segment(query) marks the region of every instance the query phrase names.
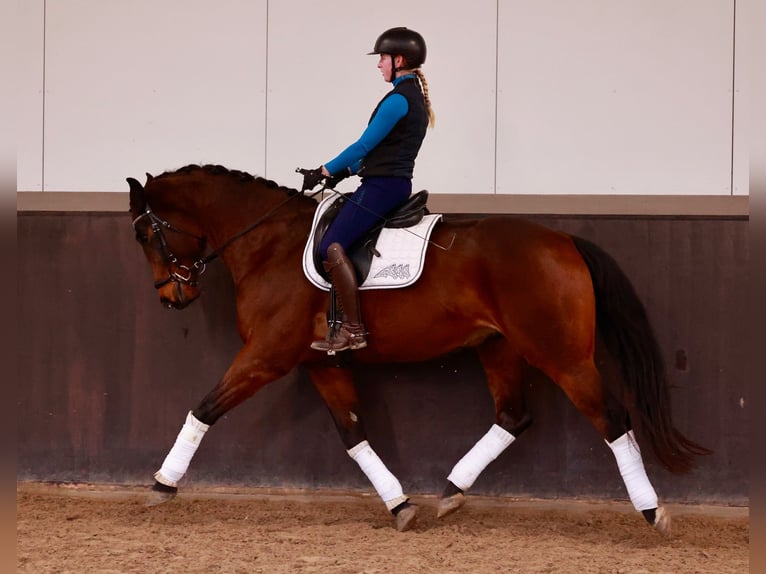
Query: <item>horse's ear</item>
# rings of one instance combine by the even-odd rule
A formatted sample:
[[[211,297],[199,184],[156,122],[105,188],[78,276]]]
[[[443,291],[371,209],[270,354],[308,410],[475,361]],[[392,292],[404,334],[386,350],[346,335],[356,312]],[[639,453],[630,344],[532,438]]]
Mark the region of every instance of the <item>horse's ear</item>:
[[[140,182],[129,176],[126,180],[130,188],[130,209],[132,213],[137,214],[143,212],[145,209],[144,189]]]
[[[146,182],[147,184],[154,178],[150,173],[146,172]]]

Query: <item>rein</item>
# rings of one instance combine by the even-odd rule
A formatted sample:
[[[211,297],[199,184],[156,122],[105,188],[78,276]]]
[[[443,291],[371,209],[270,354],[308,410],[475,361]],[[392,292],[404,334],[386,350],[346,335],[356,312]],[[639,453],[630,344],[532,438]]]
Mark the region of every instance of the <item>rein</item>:
[[[297,197],[303,195],[303,192],[293,194],[257,219],[251,224],[228,239],[219,247],[206,256],[197,261],[203,265],[215,259],[230,245],[235,241],[250,232],[283,206]],[[317,194],[313,194],[308,197],[312,197]]]
[[[221,253],[235,241],[250,232],[281,208],[296,197],[304,195],[303,191],[291,195],[243,229],[228,239],[220,246],[207,255],[196,260],[190,267],[179,263],[178,259],[170,249],[162,228],[194,238],[204,246],[207,241],[206,237],[202,237],[177,227],[156,215],[146,202],[146,210],[133,220],[132,224],[135,230],[136,223],[146,216],[150,219],[152,231],[159,239],[163,259],[167,266],[168,278],[155,282],[154,287],[158,289],[171,282],[182,283],[193,287],[197,285],[198,279],[205,271],[209,262],[219,257]],[[324,190],[308,195],[313,197]]]

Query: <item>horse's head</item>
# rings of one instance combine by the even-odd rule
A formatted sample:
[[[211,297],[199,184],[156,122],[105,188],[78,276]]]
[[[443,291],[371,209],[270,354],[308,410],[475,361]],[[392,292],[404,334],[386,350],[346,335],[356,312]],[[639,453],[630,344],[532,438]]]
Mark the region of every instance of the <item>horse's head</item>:
[[[161,303],[168,308],[183,309],[199,296],[198,278],[205,271],[205,261],[203,257],[206,241],[196,222],[179,210],[174,210],[163,201],[158,200],[156,208],[160,209],[161,216],[150,207],[147,197],[147,190],[153,183],[160,184],[160,180],[147,173],[146,189],[134,178],[127,178],[130,188],[130,207],[136,238],[151,266],[155,287],[158,291]]]

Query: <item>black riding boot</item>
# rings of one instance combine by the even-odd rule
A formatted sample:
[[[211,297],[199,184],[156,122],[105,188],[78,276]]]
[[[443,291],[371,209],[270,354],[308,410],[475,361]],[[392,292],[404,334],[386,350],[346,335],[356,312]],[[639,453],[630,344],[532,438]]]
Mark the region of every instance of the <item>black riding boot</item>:
[[[328,248],[328,261],[323,263],[325,269],[330,273],[332,282],[338,297],[342,320],[340,327],[330,329],[326,339],[312,342],[311,348],[332,353],[349,349],[359,349],[367,346],[366,331],[361,320],[360,305],[356,275],[353,265],[346,255],[342,246],[338,243],[332,243]]]

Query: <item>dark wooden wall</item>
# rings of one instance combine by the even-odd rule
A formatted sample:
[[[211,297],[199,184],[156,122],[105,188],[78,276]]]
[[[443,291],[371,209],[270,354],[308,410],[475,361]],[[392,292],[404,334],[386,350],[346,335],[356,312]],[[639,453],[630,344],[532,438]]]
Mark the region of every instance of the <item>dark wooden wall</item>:
[[[238,349],[231,281],[219,262],[202,279],[205,290],[201,299],[184,312],[164,310],[158,302],[146,263],[133,237],[128,214],[19,212],[18,219],[18,362],[16,387],[18,479],[148,484],[173,442],[188,410],[217,382]],[[749,485],[748,392],[750,374],[746,358],[748,222],[746,217],[540,216],[531,218],[592,240],[608,250],[622,265],[647,307],[669,367],[676,423],[685,433],[715,450],[692,474],[674,477],[647,459],[648,470],[661,497],[668,501],[747,503]],[[423,364],[360,368],[357,373],[371,443],[409,493],[439,493],[450,468],[492,424],[492,407],[477,360],[468,351]],[[325,408],[303,374],[298,371],[266,388],[220,421],[208,434],[188,472],[186,483],[259,486],[370,488],[366,480],[345,452]],[[530,382],[535,424],[490,467],[474,486],[473,492],[516,496],[626,498],[611,451],[557,388],[543,378]]]

